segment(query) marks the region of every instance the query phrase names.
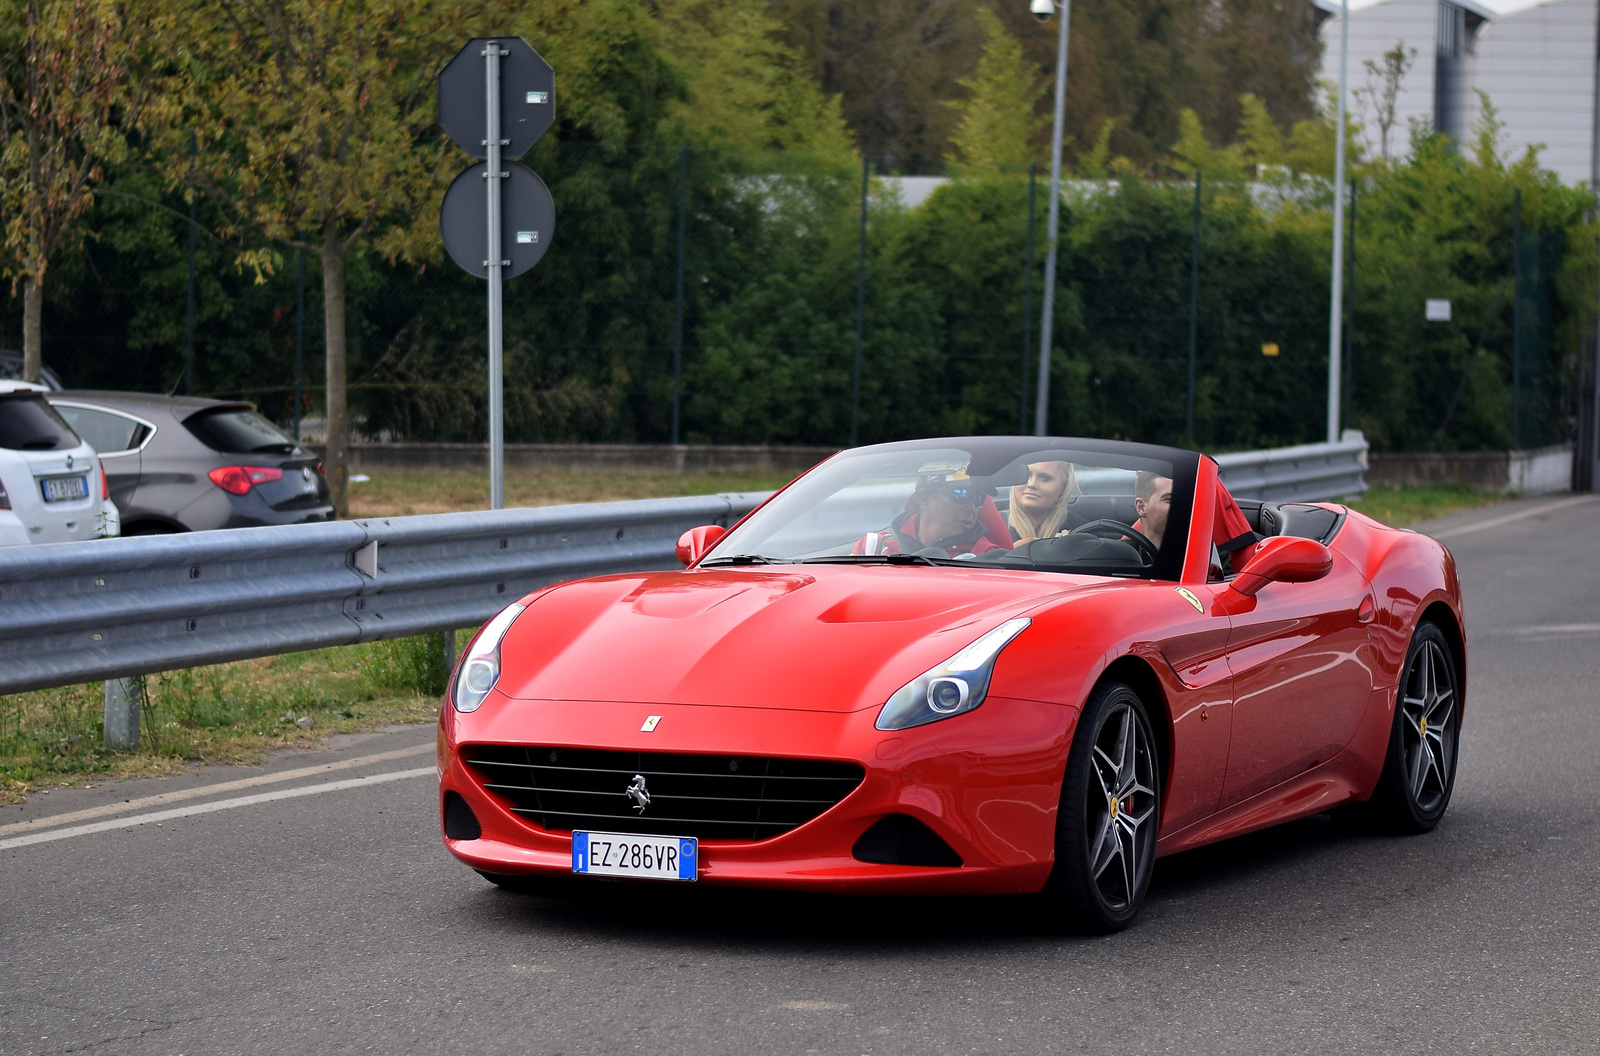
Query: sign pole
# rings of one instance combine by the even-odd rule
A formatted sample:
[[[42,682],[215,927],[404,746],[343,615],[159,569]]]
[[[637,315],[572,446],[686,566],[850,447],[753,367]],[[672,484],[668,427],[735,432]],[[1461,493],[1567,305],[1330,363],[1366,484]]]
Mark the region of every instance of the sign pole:
[[[486,96],[486,192],[487,248],[485,264],[487,270],[488,362],[490,509],[504,509],[502,291],[501,200],[501,129],[499,69],[502,52],[498,41],[490,39],[484,51]]]
[[[1326,437],[1328,443],[1337,443],[1341,434],[1341,373],[1343,292],[1344,266],[1343,261],[1344,239],[1344,197],[1346,186],[1346,124],[1347,102],[1349,24],[1350,13],[1348,0],[1343,0],[1340,22],[1340,68],[1336,109],[1335,172],[1332,187],[1333,195],[1332,242]]]
[[[470,157],[482,160],[468,165],[452,181],[440,206],[440,234],[449,258],[468,273],[487,281],[489,509],[505,508],[503,353],[503,283],[530,270],[545,254],[554,231],[555,207],[550,191],[537,174],[517,162],[554,122],[554,69],[518,35],[471,38],[438,74],[438,124]]]
[[[1059,0],[1060,16],[1052,133],[1051,174],[1047,215],[1047,253],[1043,288],[1038,375],[1036,388],[1035,435],[1043,436],[1047,434],[1054,307],[1056,293],[1065,91],[1067,74],[1070,13],[1070,0]]]

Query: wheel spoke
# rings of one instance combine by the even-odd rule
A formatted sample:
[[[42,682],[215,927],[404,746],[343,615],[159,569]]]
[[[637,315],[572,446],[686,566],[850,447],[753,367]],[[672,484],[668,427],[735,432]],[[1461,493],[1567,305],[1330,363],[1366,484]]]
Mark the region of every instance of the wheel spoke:
[[[1103,819],[1101,827],[1090,853],[1091,874],[1096,881],[1120,852],[1120,845],[1114,833],[1114,823],[1107,814]]]
[[[1421,798],[1425,789],[1427,777],[1430,771],[1438,771],[1431,746],[1424,739],[1419,745],[1416,755],[1416,765],[1414,770],[1412,784],[1413,798],[1420,803]]]
[[[1442,728],[1448,724],[1454,712],[1454,701],[1453,692],[1445,689],[1432,704],[1426,717],[1430,728],[1438,727]]]
[[[1137,841],[1132,834],[1126,834],[1126,844],[1122,849],[1121,857],[1125,899],[1132,901],[1135,889],[1135,878],[1137,874]]]
[[[1420,737],[1422,733],[1421,724],[1426,715],[1427,705],[1425,701],[1408,697],[1401,700],[1401,713],[1404,720],[1414,734]]]
[[[1093,754],[1098,758],[1093,759],[1091,767],[1100,786],[1102,796],[1108,800],[1112,796],[1115,783],[1116,766],[1100,748],[1096,747]]]
[[[1405,760],[1407,772],[1407,783],[1415,799],[1420,787],[1426,758],[1426,746],[1419,741],[1415,749],[1408,751],[1405,756]]]
[[[1118,787],[1122,785],[1133,766],[1132,756],[1135,746],[1134,716],[1131,708],[1124,708],[1116,745]]]

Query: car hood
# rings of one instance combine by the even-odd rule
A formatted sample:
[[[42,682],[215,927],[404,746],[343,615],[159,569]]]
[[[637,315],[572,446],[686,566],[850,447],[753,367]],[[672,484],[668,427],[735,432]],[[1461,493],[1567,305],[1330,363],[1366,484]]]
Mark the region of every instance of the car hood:
[[[512,698],[687,704],[844,712],[879,706],[901,685],[946,659],[1001,622],[1066,594],[1103,590],[1109,581],[1052,574],[923,567],[822,565],[678,571],[606,577],[561,585],[535,595],[502,641],[500,690]]]

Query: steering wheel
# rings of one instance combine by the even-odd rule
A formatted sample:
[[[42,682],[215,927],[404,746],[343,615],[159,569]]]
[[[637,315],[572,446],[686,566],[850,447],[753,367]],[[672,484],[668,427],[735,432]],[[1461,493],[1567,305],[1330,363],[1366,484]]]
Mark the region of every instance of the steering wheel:
[[[1159,552],[1159,547],[1151,540],[1140,532],[1125,523],[1114,519],[1106,518],[1090,521],[1071,530],[1073,534],[1083,533],[1129,543],[1137,549],[1147,564],[1155,565]]]

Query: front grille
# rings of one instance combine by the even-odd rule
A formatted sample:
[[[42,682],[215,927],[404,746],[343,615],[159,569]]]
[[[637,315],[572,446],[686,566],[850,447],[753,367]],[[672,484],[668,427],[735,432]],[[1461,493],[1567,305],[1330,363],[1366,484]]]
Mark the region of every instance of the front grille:
[[[864,768],[852,763],[800,759],[509,746],[468,746],[462,754],[485,788],[505,802],[519,815],[547,830],[568,831],[576,829],[681,836],[720,840],[760,841],[783,834],[813,819],[848,795],[864,778]],[[650,802],[641,812],[627,790],[641,776]]]

